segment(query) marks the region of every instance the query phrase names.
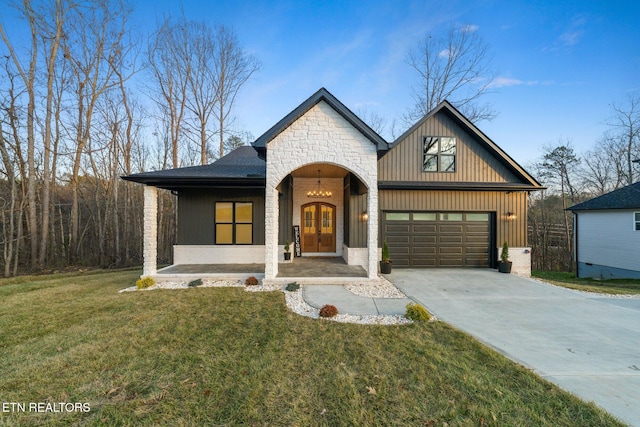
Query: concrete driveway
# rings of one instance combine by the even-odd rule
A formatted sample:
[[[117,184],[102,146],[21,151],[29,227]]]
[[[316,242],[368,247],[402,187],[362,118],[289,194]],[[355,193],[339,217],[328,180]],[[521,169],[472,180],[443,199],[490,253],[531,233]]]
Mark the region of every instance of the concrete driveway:
[[[622,299],[584,293],[553,286],[530,279],[483,269],[395,269],[387,277],[410,298],[425,306],[440,319],[466,332],[515,361],[532,369],[539,375],[586,401],[592,401],[623,421],[634,426],[640,426],[640,298]]]

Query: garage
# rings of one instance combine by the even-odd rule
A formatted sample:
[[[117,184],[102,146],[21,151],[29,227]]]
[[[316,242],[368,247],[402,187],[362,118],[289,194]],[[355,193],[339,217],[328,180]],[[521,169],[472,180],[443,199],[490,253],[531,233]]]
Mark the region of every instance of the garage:
[[[494,232],[495,214],[488,212],[383,212],[383,239],[387,241],[391,259],[395,267],[450,267],[459,268],[472,267],[485,268],[492,267],[495,251]]]

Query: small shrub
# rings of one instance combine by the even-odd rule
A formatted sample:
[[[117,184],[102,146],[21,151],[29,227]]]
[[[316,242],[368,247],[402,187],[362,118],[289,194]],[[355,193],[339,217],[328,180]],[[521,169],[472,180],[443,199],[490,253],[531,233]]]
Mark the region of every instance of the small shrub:
[[[389,263],[390,259],[389,250],[388,246],[387,241],[385,241],[383,242],[382,253],[382,261],[385,263]]]
[[[409,303],[406,307],[405,318],[415,321],[429,321],[431,317],[430,313],[422,306],[418,304],[413,303]]]
[[[247,278],[245,282],[245,285],[248,286],[257,286],[258,284],[259,283],[257,278],[252,276],[248,278]]]
[[[501,255],[501,261],[504,263],[508,262],[509,256],[509,248],[507,243],[506,240],[503,244]]]
[[[154,285],[155,284],[155,280],[151,277],[145,277],[137,280],[135,284],[137,289],[145,289],[150,287]]]
[[[300,285],[295,282],[290,282],[292,283],[287,284],[285,289],[290,292],[293,292],[298,290],[300,286]]]
[[[338,313],[338,309],[334,306],[329,304],[325,304],[320,310],[319,315],[324,318],[330,318],[336,316]]]
[[[188,283],[188,287],[194,287],[201,286],[203,284],[202,279],[197,279]]]

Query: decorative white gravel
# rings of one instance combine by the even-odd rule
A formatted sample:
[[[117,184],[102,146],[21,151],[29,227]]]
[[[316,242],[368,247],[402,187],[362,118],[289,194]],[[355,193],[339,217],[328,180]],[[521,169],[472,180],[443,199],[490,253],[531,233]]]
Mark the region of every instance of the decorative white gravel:
[[[413,323],[412,321],[400,315],[359,315],[339,314],[331,318],[321,318],[324,320],[329,320],[344,323],[370,324],[385,325],[392,325]],[[285,291],[285,298],[287,306],[296,313],[301,315],[313,318],[320,318],[319,313],[320,310],[309,305],[305,301],[302,296],[302,285],[298,290],[293,292]]]
[[[285,300],[289,309],[298,314],[316,319],[320,318],[318,309],[307,304],[302,295],[302,286],[297,290],[292,292],[284,290],[284,285],[265,285],[261,283],[256,286],[245,286],[242,280],[203,280],[203,284],[197,287],[244,287],[245,291],[252,292],[262,292],[281,291],[285,293]],[[375,298],[402,298],[406,296],[382,276],[380,281],[374,284],[363,284],[347,285],[347,289],[357,295]],[[359,315],[339,314],[331,318],[322,318],[320,319],[346,323],[388,325],[407,324],[413,322],[400,315]],[[158,289],[188,289],[188,282],[161,282],[141,291],[150,291]],[[118,291],[123,292],[137,291],[139,290],[134,286]]]
[[[406,298],[406,295],[397,288],[383,276],[379,276],[378,282],[369,283],[351,284],[345,286],[346,289],[356,295],[374,298]]]

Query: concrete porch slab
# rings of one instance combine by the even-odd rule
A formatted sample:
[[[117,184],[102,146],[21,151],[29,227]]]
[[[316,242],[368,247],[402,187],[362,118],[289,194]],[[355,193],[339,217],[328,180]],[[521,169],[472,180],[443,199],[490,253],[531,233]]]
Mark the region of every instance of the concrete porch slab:
[[[277,277],[300,278],[304,278],[315,277],[313,278],[337,277],[346,278],[344,277],[367,278],[367,272],[361,265],[347,265],[345,261],[340,257],[300,257],[294,259],[289,263],[281,263],[278,267],[279,271]]]
[[[210,280],[243,280],[252,276],[260,279],[264,279],[264,264],[176,264],[160,269],[152,276],[157,282],[180,281],[188,281],[197,279]]]

